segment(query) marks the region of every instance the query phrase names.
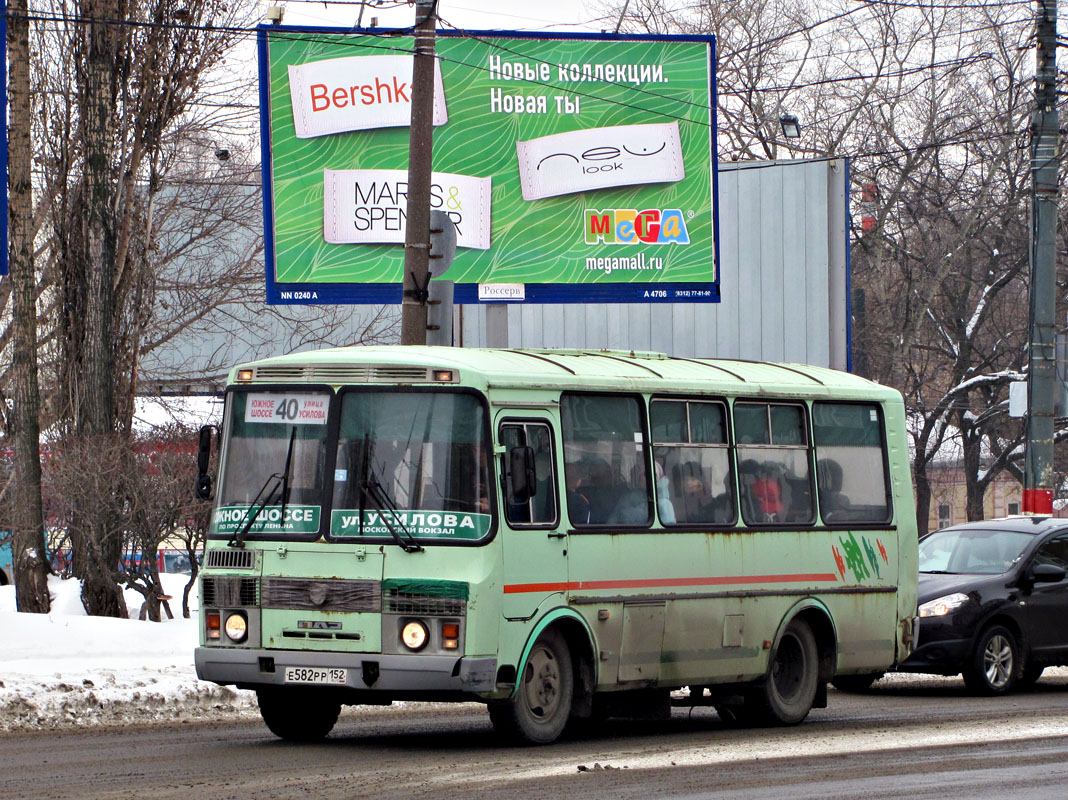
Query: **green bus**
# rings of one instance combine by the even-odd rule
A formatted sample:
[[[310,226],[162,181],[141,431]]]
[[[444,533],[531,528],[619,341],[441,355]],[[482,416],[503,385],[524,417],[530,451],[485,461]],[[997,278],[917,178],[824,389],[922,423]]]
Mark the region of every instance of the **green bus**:
[[[484,702],[496,729],[519,741],[548,744],[570,726],[587,727],[608,716],[663,717],[679,704],[712,706],[727,722],[794,725],[827,702],[827,685],[863,687],[907,657],[912,647],[916,610],[917,541],[902,399],[897,392],[852,375],[810,366],[669,357],[647,352],[386,347],[338,348],[266,359],[237,367],[230,372],[222,430],[201,430],[198,494],[215,502],[200,584],[201,632],[195,659],[199,678],[256,691],[263,719],[274,735],[308,741],[328,735],[343,705],[411,700]],[[207,472],[214,440],[220,440],[217,484]]]

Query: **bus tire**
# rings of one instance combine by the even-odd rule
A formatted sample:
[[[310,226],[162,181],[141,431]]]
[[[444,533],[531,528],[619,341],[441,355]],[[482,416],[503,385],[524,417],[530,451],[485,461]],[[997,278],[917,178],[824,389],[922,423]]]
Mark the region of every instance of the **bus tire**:
[[[574,670],[567,642],[559,631],[550,628],[539,636],[529,654],[514,693],[508,700],[491,703],[489,707],[490,719],[498,733],[522,744],[547,744],[556,740],[563,732],[570,718],[574,691]]]
[[[306,742],[321,740],[329,734],[338,719],[341,706],[340,702],[318,694],[290,690],[285,692],[274,688],[265,688],[257,691],[257,699],[263,721],[272,733],[284,740]]]
[[[816,641],[808,622],[796,617],[786,627],[770,660],[767,676],[760,690],[749,697],[756,716],[768,725],[793,725],[803,721],[811,709],[816,695],[819,679],[819,659]]]

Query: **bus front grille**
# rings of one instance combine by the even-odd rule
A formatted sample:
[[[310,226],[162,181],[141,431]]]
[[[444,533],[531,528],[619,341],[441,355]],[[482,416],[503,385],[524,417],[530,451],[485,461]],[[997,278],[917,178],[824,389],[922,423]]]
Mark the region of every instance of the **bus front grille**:
[[[203,576],[201,586],[201,606],[206,607],[252,607],[259,605],[259,582],[257,578]]]
[[[236,549],[209,549],[206,554],[206,568],[232,569],[252,569],[255,564],[255,550]]]
[[[463,616],[466,609],[466,603],[463,599],[438,597],[400,592],[396,590],[390,590],[385,597],[386,608],[387,612],[406,614],[436,616]]]
[[[265,578],[262,593],[262,605],[266,608],[298,610],[309,610],[376,613],[381,610],[380,584],[373,581],[326,579],[299,579],[273,577]]]

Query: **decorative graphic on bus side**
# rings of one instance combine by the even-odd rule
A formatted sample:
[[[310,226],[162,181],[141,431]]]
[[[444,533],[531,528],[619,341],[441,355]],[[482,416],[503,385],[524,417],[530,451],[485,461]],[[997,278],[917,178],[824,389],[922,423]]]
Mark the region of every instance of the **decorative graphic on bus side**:
[[[832,544],[832,553],[840,576],[844,581],[847,568],[851,571],[855,580],[858,582],[873,576],[877,578],[881,577],[879,560],[888,565],[889,559],[886,549],[880,539],[876,538],[875,542],[878,549],[878,556],[868,539],[862,536],[859,542],[851,531],[846,538],[839,538],[840,549]]]

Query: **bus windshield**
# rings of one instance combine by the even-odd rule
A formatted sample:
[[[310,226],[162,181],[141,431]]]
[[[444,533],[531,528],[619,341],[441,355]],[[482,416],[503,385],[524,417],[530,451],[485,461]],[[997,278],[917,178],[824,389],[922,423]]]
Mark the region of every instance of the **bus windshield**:
[[[440,540],[478,540],[490,533],[491,519],[485,420],[482,404],[476,395],[459,392],[443,392],[355,390],[343,393],[334,479],[330,534],[333,539],[393,536],[392,527],[403,537]]]
[[[327,450],[326,445],[330,394],[323,392],[277,391],[239,392],[230,394],[225,460],[221,473],[217,507],[212,526],[213,534],[277,537],[294,535],[306,537],[319,534]]]

